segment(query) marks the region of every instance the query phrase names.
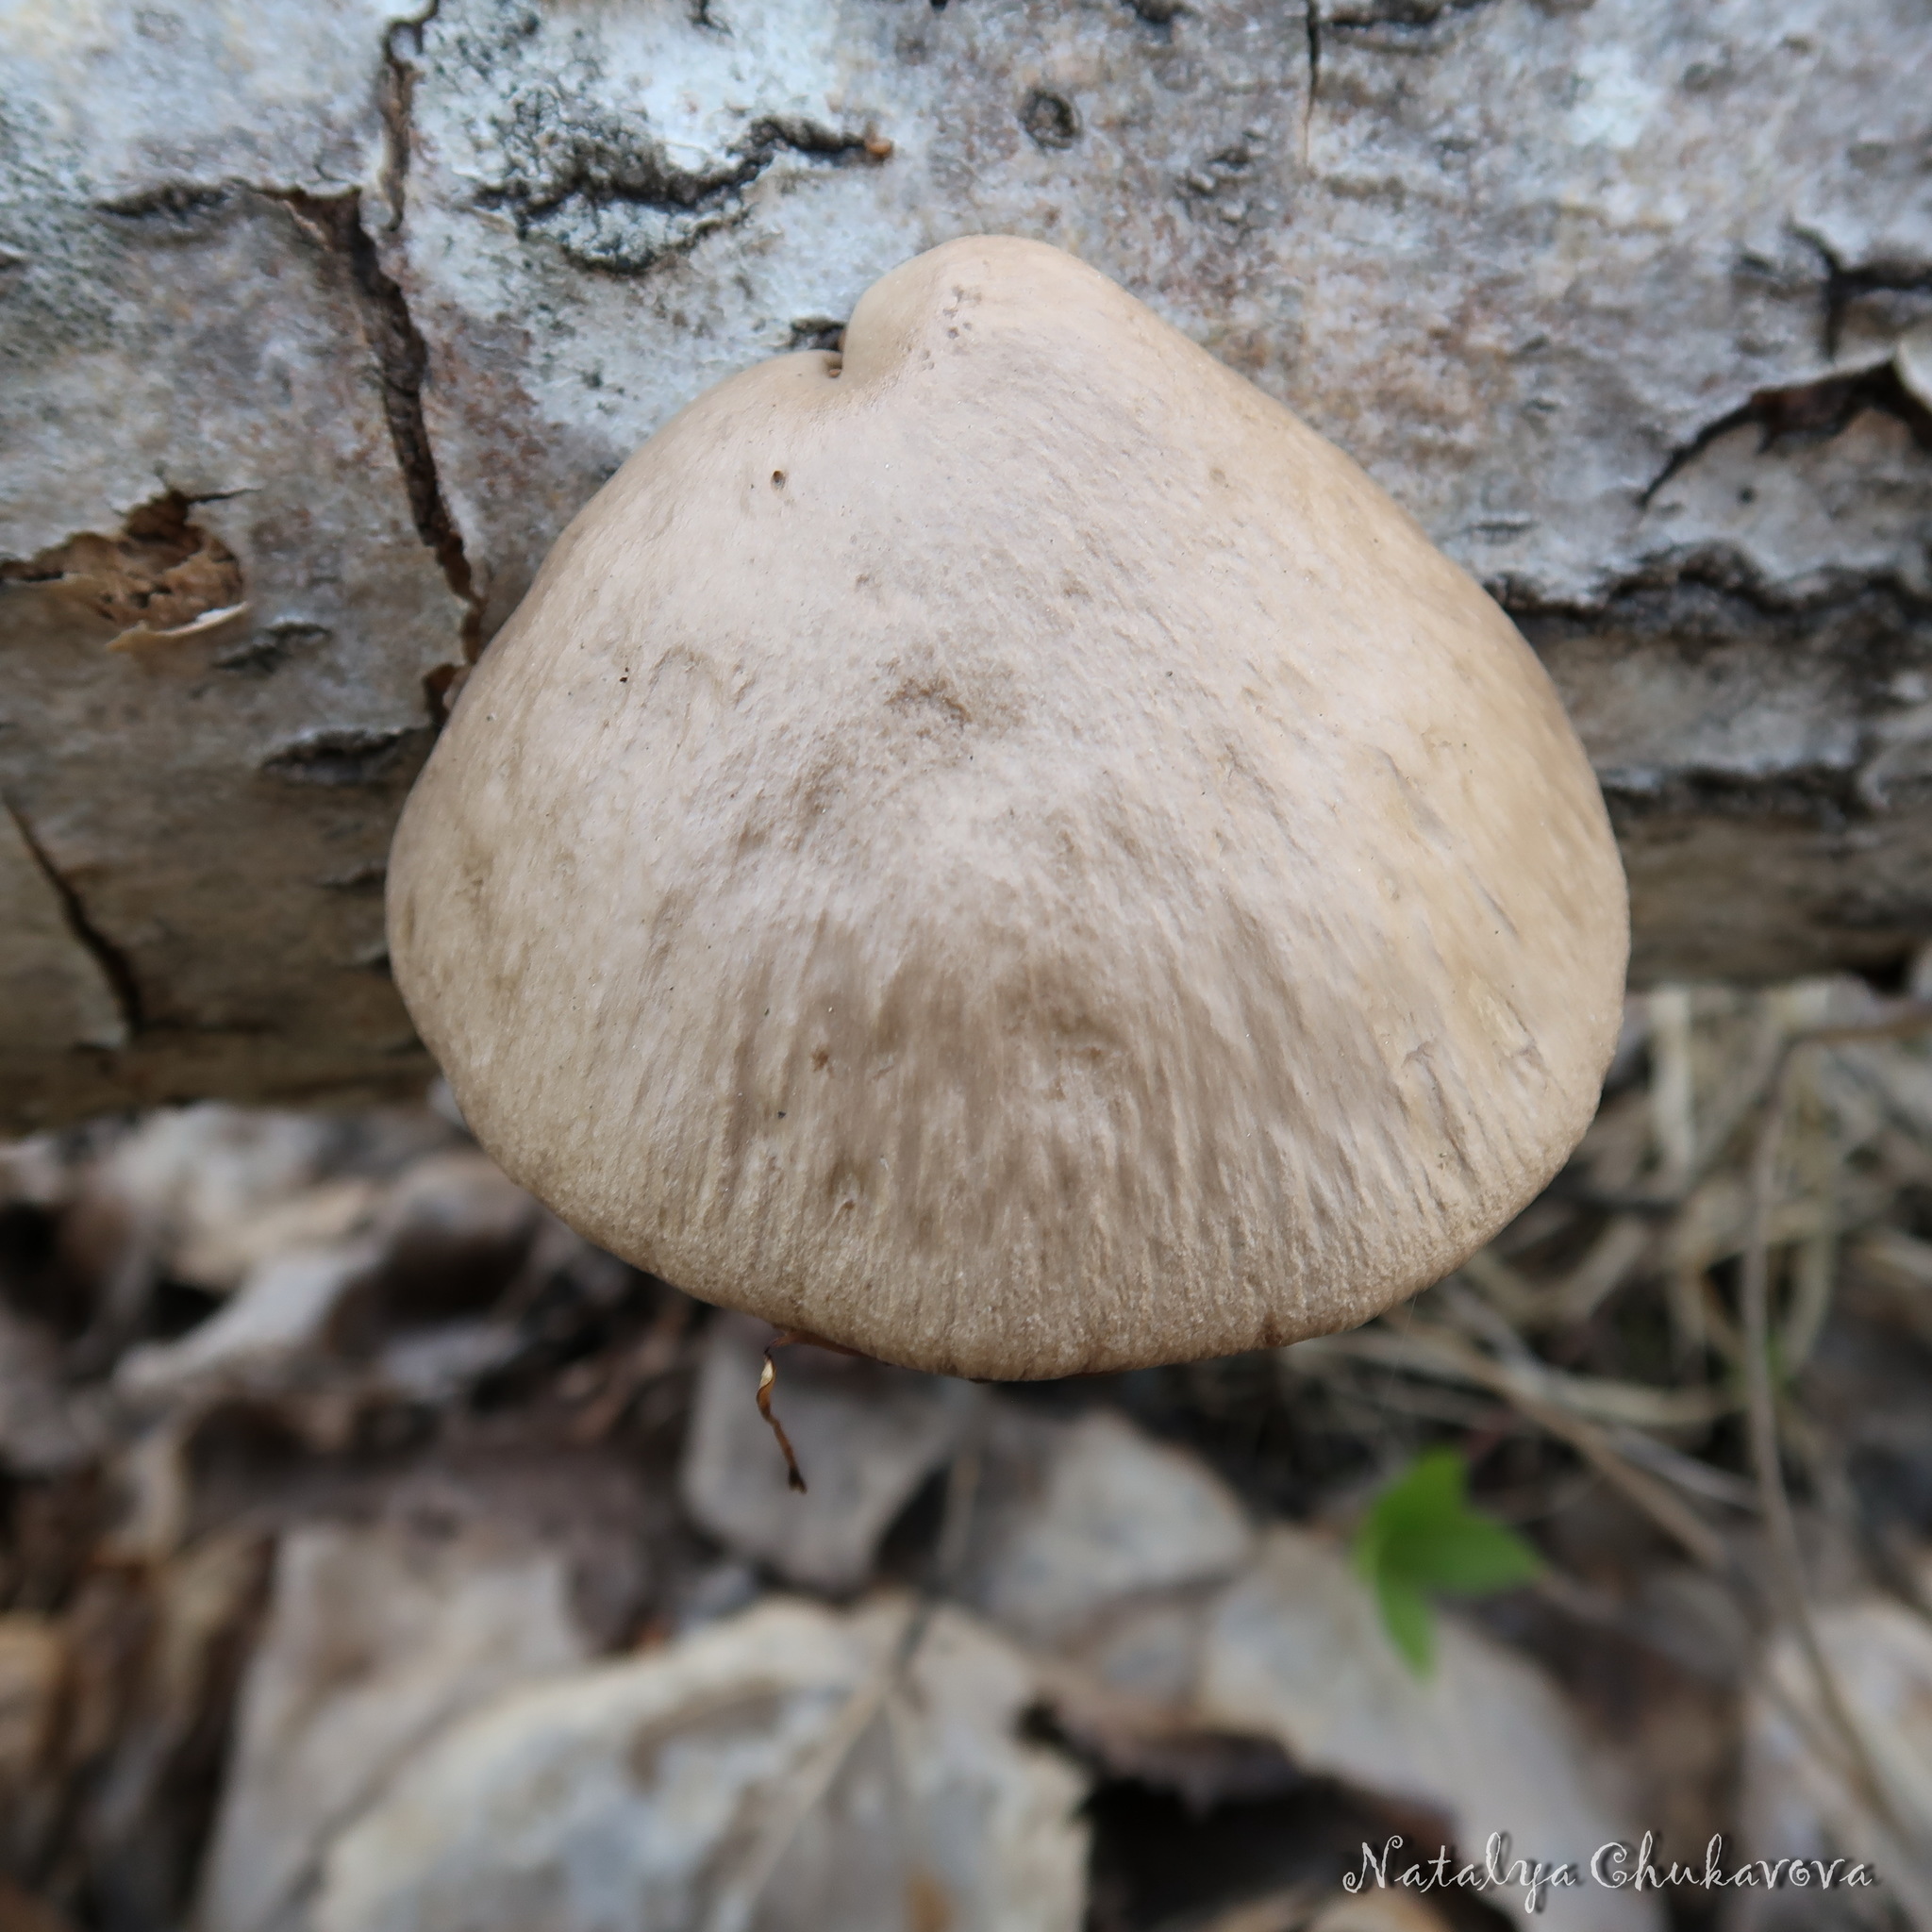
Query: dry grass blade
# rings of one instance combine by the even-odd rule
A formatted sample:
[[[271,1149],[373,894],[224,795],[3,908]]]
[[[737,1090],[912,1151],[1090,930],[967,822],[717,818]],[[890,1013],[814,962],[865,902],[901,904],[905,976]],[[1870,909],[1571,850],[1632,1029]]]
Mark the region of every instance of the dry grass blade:
[[[1693,1010],[1689,988],[1666,987],[1654,991],[1648,999],[1652,1073],[1650,1094],[1654,1135],[1662,1160],[1658,1179],[1665,1191],[1680,1194],[1690,1187],[1696,1163],[1697,1142],[1694,1116],[1694,1091],[1691,1050]]]
[[[1911,1291],[1932,1290],[1932,1244],[1895,1227],[1882,1226],[1868,1231],[1857,1243],[1854,1252],[1861,1266],[1892,1285]]]
[[[1603,1428],[1549,1398],[1519,1366],[1502,1364],[1449,1329],[1416,1323],[1407,1334],[1373,1331],[1327,1339],[1300,1348],[1318,1347],[1323,1354],[1357,1357],[1424,1376],[1482,1388],[1505,1399],[1515,1410],[1547,1433],[1569,1444],[1704,1567],[1722,1573],[1730,1567],[1730,1555],[1722,1538],[1659,1479],[1633,1464]],[[1574,1383],[1583,1378],[1560,1377],[1560,1383]]]
[[[1613,1431],[1611,1439],[1619,1451],[1638,1465],[1663,1476],[1686,1491],[1755,1514],[1758,1507],[1756,1482],[1681,1452],[1637,1429],[1620,1428]]]
[[[931,1572],[936,1591],[953,1588],[962,1575],[970,1550],[973,1525],[984,1472],[986,1411],[982,1404],[964,1435],[947,1469],[940,1536],[935,1547]]]
[[[1739,1408],[1739,1398],[1716,1389],[1671,1389],[1572,1374],[1527,1357],[1505,1363],[1471,1349],[1450,1330],[1436,1324],[1414,1321],[1402,1331],[1376,1327],[1297,1346],[1357,1358],[1437,1379],[1461,1380],[1494,1389],[1502,1382],[1541,1403],[1593,1424],[1657,1430],[1698,1428]],[[1465,1374],[1472,1357],[1485,1364],[1479,1376]]]
[[[1549,1297],[1549,1319],[1558,1326],[1584,1323],[1622,1285],[1652,1248],[1652,1226],[1646,1219],[1631,1215],[1612,1215],[1582,1261],[1567,1278],[1557,1285]]]
[[[1720,1573],[1729,1567],[1730,1555],[1722,1538],[1659,1480],[1635,1466],[1617,1447],[1610,1437],[1584,1417],[1553,1402],[1526,1383],[1522,1372],[1493,1361],[1474,1348],[1458,1342],[1455,1344],[1470,1372],[1528,1419],[1570,1445],[1704,1567]]]
[[[612,1363],[603,1385],[573,1424],[572,1440],[584,1443],[599,1442],[611,1431],[641,1390],[677,1366],[691,1327],[692,1304],[681,1298],[667,1304],[641,1338]],[[770,1422],[768,1404],[759,1405]]]
[[[1788,1038],[1777,1064],[1753,1151],[1750,1183],[1751,1224],[1743,1255],[1740,1288],[1749,1435],[1780,1607],[1796,1635],[1856,1791],[1873,1816],[1901,1845],[1910,1845],[1917,1835],[1896,1810],[1820,1639],[1810,1607],[1795,1520],[1783,1478],[1771,1357],[1769,1275],[1779,1154],[1788,1114],[1792,1071],[1799,1054],[1808,1047],[1896,1039],[1932,1029],[1932,1002],[1913,1001],[1877,1022],[1811,1028]]]
[[[1652,1247],[1654,1238],[1651,1218],[1633,1214],[1613,1214],[1587,1254],[1569,1275],[1545,1289],[1531,1284],[1518,1270],[1489,1249],[1476,1252],[1458,1270],[1507,1321],[1524,1329],[1563,1327],[1582,1323],[1626,1280]]]
[[[1472,1255],[1462,1265],[1459,1273],[1487,1297],[1506,1320],[1525,1326],[1539,1325],[1548,1300],[1544,1293],[1491,1248],[1484,1248]]]

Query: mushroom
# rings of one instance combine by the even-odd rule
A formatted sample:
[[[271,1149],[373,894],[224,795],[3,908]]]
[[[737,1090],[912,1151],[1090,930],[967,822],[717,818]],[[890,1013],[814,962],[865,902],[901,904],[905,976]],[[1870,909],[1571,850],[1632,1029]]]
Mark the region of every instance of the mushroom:
[[[857,305],[840,354],[790,353],[724,381],[660,429],[579,513],[475,671],[406,808],[389,873],[391,958],[408,1007],[485,1149],[583,1235],[697,1295],[898,1364],[984,1378],[1045,1377],[1214,1356],[1354,1325],[1455,1268],[1543,1187],[1588,1124],[1619,1029],[1628,927],[1624,881],[1598,788],[1547,675],[1499,608],[1348,458],[1090,267],[1038,242],[982,236],[944,244],[889,273]]]

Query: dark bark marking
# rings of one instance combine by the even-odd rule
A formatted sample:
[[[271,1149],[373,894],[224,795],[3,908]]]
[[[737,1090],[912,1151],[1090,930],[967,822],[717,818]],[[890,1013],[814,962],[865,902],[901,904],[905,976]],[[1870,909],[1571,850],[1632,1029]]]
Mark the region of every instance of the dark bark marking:
[[[395,726],[376,727],[318,727],[305,731],[263,759],[260,769],[265,774],[292,783],[333,788],[377,785],[391,777],[403,761],[410,744],[426,727]]]
[[[142,1002],[140,987],[127,956],[93,924],[75,888],[57,868],[23,812],[11,800],[0,799],[26,849],[55,894],[71,937],[93,958],[111,992],[130,1042],[142,1025]]]
[[[1073,102],[1062,93],[1044,88],[1034,88],[1024,98],[1020,111],[1021,125],[1036,145],[1047,150],[1064,150],[1074,145],[1082,131],[1080,118]]]
[[[1476,16],[1495,4],[1497,0],[1341,0],[1323,15],[1320,24],[1340,41],[1374,51],[1426,54],[1441,50],[1462,33]]]
[[[842,320],[821,316],[794,318],[790,326],[790,336],[787,347],[792,351],[814,350],[841,353],[846,323]]]
[[[172,181],[153,185],[114,199],[94,203],[96,210],[125,223],[138,224],[154,235],[189,239],[206,232],[220,223],[233,208],[235,198],[232,185]]]
[[[139,630],[162,634],[184,627],[208,612],[235,608],[245,600],[241,564],[228,548],[192,519],[194,505],[218,498],[192,498],[172,490],[129,512],[118,534],[80,533],[26,559],[0,558],[0,583],[71,583],[82,591],[91,609],[124,634]]]
[[[479,191],[480,205],[508,213],[519,235],[545,238],[580,267],[625,276],[645,275],[665,259],[689,254],[705,236],[745,218],[745,191],[787,152],[839,167],[882,164],[892,149],[870,128],[860,132],[835,129],[800,116],[766,115],[755,119],[719,164],[691,170],[679,166],[640,119],[564,100],[553,87],[532,86],[514,97],[497,129],[507,164],[503,179]]]

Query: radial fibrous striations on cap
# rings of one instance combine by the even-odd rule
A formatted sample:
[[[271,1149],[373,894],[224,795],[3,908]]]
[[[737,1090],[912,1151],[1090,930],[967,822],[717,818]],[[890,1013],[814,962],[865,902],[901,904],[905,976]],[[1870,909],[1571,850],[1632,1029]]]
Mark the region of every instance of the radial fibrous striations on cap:
[[[392,962],[408,1006],[484,1146],[582,1233],[696,1294],[906,1365],[987,1377],[1036,1377],[1211,1356],[1352,1325],[1454,1268],[1545,1184],[1588,1124],[1618,1031],[1628,933],[1624,882],[1596,783],[1546,675],[1501,610],[1347,458],[1098,274],[1040,243],[979,237],[948,243],[887,275],[857,306],[839,355],[789,354],[722,383],[657,433],[575,519],[472,678],[405,812],[389,877]]]

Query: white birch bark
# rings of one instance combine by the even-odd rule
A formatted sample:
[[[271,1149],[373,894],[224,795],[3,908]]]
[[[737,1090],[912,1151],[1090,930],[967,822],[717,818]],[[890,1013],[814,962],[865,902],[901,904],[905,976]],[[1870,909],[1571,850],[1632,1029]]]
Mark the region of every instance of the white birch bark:
[[[434,730],[435,693],[503,620],[563,522],[626,454],[682,403],[746,361],[829,337],[870,280],[908,254],[961,231],[1028,233],[1078,251],[1350,450],[1511,608],[1564,689],[1610,797],[1635,891],[1638,973],[1754,974],[1896,963],[1932,930],[1932,25],[1924,0],[445,0],[434,5],[0,0],[0,1114],[15,1125],[173,1095],[317,1093],[419,1081],[426,1066],[383,971],[380,875],[394,812]]]

